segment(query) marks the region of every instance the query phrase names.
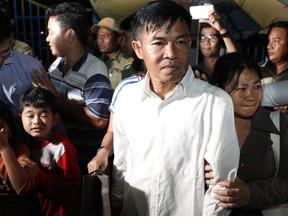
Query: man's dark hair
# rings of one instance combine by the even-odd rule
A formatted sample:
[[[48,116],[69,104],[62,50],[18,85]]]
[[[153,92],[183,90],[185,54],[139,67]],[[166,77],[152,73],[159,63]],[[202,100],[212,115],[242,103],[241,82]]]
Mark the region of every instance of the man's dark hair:
[[[268,35],[269,35],[272,29],[278,27],[278,28],[282,28],[286,30],[286,35],[288,40],[288,21],[278,21],[273,23],[269,26]]]
[[[138,41],[141,36],[141,32],[144,27],[147,32],[153,32],[161,27],[168,21],[170,22],[167,28],[167,33],[169,32],[178,19],[182,20],[186,23],[189,30],[189,32],[191,28],[192,18],[189,12],[185,8],[178,4],[172,1],[168,0],[161,0],[155,1],[149,3],[145,5],[137,11],[134,18],[133,17],[132,26],[134,36]]]
[[[21,99],[20,104],[20,113],[24,112],[23,111],[24,107],[31,107],[42,108],[46,107],[50,108],[54,116],[57,112],[57,105],[55,96],[49,91],[45,89],[38,87],[33,87],[29,89],[25,92],[25,93]]]
[[[52,17],[57,17],[57,19],[60,23],[63,28],[67,30],[69,29],[73,29],[76,33],[79,40],[85,45],[86,45],[88,36],[89,34],[88,27],[89,23],[87,14],[85,8],[83,8],[81,4],[74,2],[66,2],[51,6],[46,10],[46,14],[47,18]]]

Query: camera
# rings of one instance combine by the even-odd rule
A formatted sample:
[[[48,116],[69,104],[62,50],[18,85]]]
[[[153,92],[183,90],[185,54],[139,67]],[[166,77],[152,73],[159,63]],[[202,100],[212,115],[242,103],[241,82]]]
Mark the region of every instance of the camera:
[[[191,6],[190,9],[190,13],[192,17],[192,20],[201,19],[207,19],[209,18],[208,14],[209,16],[209,11],[213,10],[213,5],[211,4],[212,5],[207,5]]]

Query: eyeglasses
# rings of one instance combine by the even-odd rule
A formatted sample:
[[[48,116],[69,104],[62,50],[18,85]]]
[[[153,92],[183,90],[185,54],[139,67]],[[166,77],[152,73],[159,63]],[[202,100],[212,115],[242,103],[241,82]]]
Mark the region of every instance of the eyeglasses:
[[[203,42],[207,40],[214,42],[218,40],[219,36],[218,38],[218,35],[212,34],[214,35],[200,35],[199,39],[200,39],[201,42]]]
[[[1,53],[0,52],[0,57],[2,57],[4,59],[8,58],[9,54],[10,56],[11,51],[10,47],[9,49],[4,51]]]

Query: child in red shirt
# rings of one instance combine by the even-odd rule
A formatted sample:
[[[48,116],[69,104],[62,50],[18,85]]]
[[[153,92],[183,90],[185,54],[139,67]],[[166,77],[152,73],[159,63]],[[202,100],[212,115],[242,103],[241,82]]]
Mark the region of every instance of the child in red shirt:
[[[25,158],[20,163],[33,178],[35,182],[35,188],[39,196],[41,208],[41,214],[46,216],[55,215],[60,216],[65,215],[79,215],[80,204],[79,193],[81,180],[79,171],[77,153],[75,148],[65,136],[52,130],[57,121],[56,100],[53,94],[47,90],[39,87],[35,87],[28,90],[21,100],[21,105],[20,110],[22,123],[25,131],[30,135],[29,140],[29,145],[31,152],[31,159]]]

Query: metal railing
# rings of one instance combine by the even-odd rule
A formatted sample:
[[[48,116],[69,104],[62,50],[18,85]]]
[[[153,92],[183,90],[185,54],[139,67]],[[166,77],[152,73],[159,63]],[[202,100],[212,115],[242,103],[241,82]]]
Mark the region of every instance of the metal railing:
[[[41,62],[45,65],[50,63],[51,53],[50,55],[49,50],[47,44],[45,40],[46,36],[46,29],[45,10],[47,6],[38,3],[32,0],[14,0],[14,8],[15,33],[15,37],[20,40],[29,44],[34,50],[36,55]]]

